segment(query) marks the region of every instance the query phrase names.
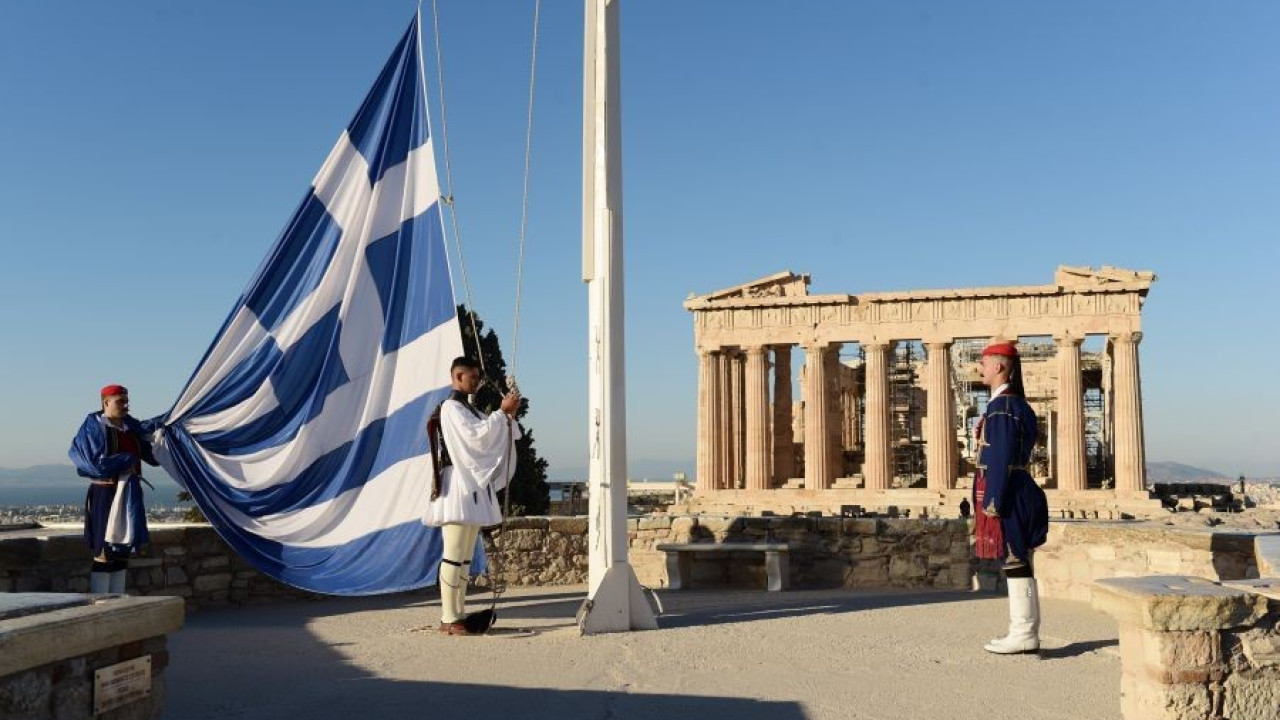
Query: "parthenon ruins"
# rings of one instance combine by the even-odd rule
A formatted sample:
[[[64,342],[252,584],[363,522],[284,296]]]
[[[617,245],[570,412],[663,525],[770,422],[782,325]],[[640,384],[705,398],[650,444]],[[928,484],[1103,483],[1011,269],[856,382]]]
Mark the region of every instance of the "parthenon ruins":
[[[1046,488],[1051,507],[1061,516],[1115,517],[1159,508],[1147,493],[1138,346],[1141,339],[1141,307],[1156,276],[1150,271],[1061,266],[1052,284],[882,293],[809,295],[809,276],[784,272],[684,301],[693,316],[699,365],[698,438],[695,505],[707,509],[731,506],[738,512],[837,511],[852,504],[882,510],[894,506],[934,515],[955,515],[967,489],[974,461],[972,430],[988,397],[975,368],[982,347],[993,337],[1019,341],[1028,398],[1041,420],[1040,440],[1033,456],[1033,476]],[[803,350],[802,365],[793,375],[793,355]]]

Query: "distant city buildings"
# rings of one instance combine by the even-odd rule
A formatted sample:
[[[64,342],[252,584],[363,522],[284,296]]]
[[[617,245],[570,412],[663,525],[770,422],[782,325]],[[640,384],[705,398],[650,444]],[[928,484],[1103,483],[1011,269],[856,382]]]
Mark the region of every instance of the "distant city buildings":
[[[84,508],[79,504],[49,504],[45,505],[11,506],[0,506],[0,527],[11,525],[21,525],[29,523],[37,523],[44,525],[78,523],[83,521]],[[174,506],[154,506],[147,509],[148,521],[154,523],[175,523],[184,522],[183,516],[191,507],[176,505]]]

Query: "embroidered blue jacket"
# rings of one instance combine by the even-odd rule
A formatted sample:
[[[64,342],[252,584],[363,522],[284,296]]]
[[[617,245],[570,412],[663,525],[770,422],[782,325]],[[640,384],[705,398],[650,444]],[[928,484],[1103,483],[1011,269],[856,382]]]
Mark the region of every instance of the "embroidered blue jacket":
[[[1043,491],[1035,482],[1027,469],[1038,434],[1038,422],[1034,412],[1023,397],[1004,393],[989,401],[982,423],[982,444],[978,464],[983,467],[986,486],[983,509],[992,509],[998,513],[1008,549],[1018,558],[1026,560],[1030,550],[1043,544],[1047,539],[1048,521],[1047,502]]]
[[[125,419],[126,429],[134,434],[138,441],[142,457],[134,458],[130,453],[110,453],[107,433],[100,419],[102,411],[88,414],[73,440],[68,455],[80,476],[100,480],[111,479],[133,466],[139,459],[151,465],[157,465],[149,439],[151,433],[160,423],[160,418],[141,422],[129,415]]]

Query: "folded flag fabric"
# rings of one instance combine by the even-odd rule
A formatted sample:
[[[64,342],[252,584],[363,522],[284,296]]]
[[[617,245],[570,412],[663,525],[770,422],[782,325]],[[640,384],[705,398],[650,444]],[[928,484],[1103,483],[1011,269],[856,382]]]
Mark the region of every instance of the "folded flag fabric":
[[[411,589],[435,582],[441,545],[438,530],[422,523],[431,488],[432,468],[425,429],[430,413],[449,394],[449,365],[463,351],[444,242],[439,193],[424,87],[416,17],[312,182],[307,193],[166,417],[156,448],[161,464],[188,490],[222,537],[247,561],[270,576],[300,588],[331,594],[369,594]]]

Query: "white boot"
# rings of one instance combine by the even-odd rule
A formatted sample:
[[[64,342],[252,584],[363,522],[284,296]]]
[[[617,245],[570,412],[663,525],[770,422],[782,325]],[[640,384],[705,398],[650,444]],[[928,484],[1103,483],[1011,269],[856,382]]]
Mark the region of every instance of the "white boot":
[[[116,594],[124,594],[126,591],[126,578],[127,570],[118,570],[111,573],[109,579],[109,592]]]
[[[109,585],[110,573],[104,572],[91,572],[90,577],[90,593],[97,594],[104,594],[109,592]]]
[[[1008,635],[991,641],[984,646],[985,651],[1000,654],[1034,653],[1039,651],[1039,639],[1038,634],[1040,621],[1037,582],[1032,578],[1010,578],[1007,580],[1010,612],[1010,622]]]

